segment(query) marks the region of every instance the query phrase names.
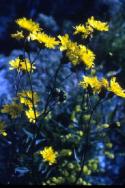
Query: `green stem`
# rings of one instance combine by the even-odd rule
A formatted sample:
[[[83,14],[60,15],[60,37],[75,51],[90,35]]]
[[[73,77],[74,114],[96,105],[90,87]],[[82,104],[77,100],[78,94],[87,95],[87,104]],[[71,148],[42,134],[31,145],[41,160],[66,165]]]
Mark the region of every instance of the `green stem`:
[[[74,184],[78,184],[77,183],[82,174],[82,171],[85,164],[87,154],[89,146],[89,142],[91,127],[91,121],[94,113],[96,109],[100,103],[101,99],[99,99],[93,108],[91,112],[90,118],[87,124],[86,131],[86,138],[85,143],[86,143],[82,153],[81,164],[81,169],[79,173],[78,172],[78,176],[77,176],[75,181]]]

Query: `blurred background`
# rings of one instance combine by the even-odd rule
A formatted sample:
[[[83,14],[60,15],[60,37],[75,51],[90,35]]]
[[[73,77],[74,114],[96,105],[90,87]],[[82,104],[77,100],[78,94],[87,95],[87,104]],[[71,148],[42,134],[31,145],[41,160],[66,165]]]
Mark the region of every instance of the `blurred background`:
[[[8,61],[14,57],[16,57],[20,52],[21,45],[10,37],[10,34],[16,32],[16,26],[15,21],[17,18],[24,17],[31,18],[36,21],[40,23],[41,27],[48,33],[55,36],[66,33],[72,34],[73,28],[76,24],[83,23],[88,19],[86,18],[93,16],[98,19],[104,21],[108,22],[110,26],[109,32],[102,34],[96,35],[90,44],[96,55],[96,64],[100,66],[100,74],[104,75],[108,74],[109,78],[112,75],[117,76],[119,81],[124,89],[125,87],[125,0],[53,0],[0,0],[0,102],[2,106],[4,100],[10,100],[13,94],[13,90],[11,84],[13,77],[12,73],[8,73]],[[94,181],[100,181],[106,184],[125,184],[125,125],[125,103],[123,99],[116,98],[110,101],[111,109],[107,109],[107,106],[104,107],[105,111],[105,115],[113,110],[112,121],[120,121],[123,127],[118,131],[115,129],[113,123],[111,128],[107,134],[109,134],[111,139],[115,146],[113,148],[113,152],[118,152],[121,154],[111,162],[107,162],[101,159],[102,167],[106,169],[106,174],[100,177],[102,179],[98,180],[98,177],[95,177]],[[52,50],[49,53],[47,50],[43,52],[43,54],[40,60],[44,62],[42,66],[44,67],[46,66],[46,62],[51,61],[50,70],[54,63],[60,61],[61,57],[60,53]],[[6,160],[6,155],[1,146],[0,149],[0,160],[2,165]],[[63,88],[68,90],[66,91],[72,90],[74,83],[68,87],[70,88]],[[63,71],[68,75],[69,73],[67,69]],[[1,173],[0,179],[4,178]],[[45,78],[45,75],[43,75],[43,82]],[[6,171],[1,166],[1,170]],[[43,89],[44,93],[44,88],[40,85]],[[5,157],[3,160],[3,154]]]

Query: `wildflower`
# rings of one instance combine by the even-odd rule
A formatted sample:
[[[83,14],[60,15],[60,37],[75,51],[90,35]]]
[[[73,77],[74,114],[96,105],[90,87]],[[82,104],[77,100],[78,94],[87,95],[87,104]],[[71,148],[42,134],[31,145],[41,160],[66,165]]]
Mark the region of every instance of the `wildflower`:
[[[80,24],[81,25],[76,25],[78,26],[74,27],[75,31],[74,34],[83,33],[87,32],[86,31],[86,30],[85,26]]]
[[[81,25],[76,25],[78,26],[74,27],[75,30],[74,35],[81,34],[82,34],[82,37],[85,38],[85,39],[93,33],[93,28],[91,26],[87,25],[86,26],[79,24]]]
[[[32,69],[32,71],[36,68],[33,64],[32,66],[31,63],[28,58],[23,59],[23,60],[18,57],[15,59],[10,61],[9,63],[11,67],[10,66],[10,70],[17,69],[18,71],[22,71],[20,70],[24,71],[31,72]]]
[[[91,87],[91,89],[92,89],[94,93],[99,93],[101,91],[102,85],[101,83],[96,76],[92,77],[90,77],[84,76],[83,81],[80,82],[80,85],[85,88]]]
[[[29,107],[29,108],[33,108],[33,102],[36,107],[37,102],[39,102],[39,98],[37,93],[35,92],[33,92],[29,90],[30,91],[24,91],[18,94],[20,100],[20,104],[21,103]]]
[[[99,31],[108,31],[109,29],[109,27],[107,23],[105,22],[103,22],[96,20],[95,19],[92,15],[92,17],[88,18],[87,22],[89,26],[90,25],[93,29],[95,29]]]
[[[45,46],[46,47],[52,49],[54,49],[59,43],[60,42],[56,40],[55,37],[51,37],[46,34],[43,32],[34,32],[32,33],[31,33],[29,37],[30,37],[31,40],[36,40],[40,43],[44,44]]]
[[[25,113],[29,121],[29,122],[34,123],[36,123],[36,118],[40,116],[40,113],[37,111],[33,111],[35,110],[31,108],[27,110],[26,109]]]
[[[4,136],[7,136],[7,134],[5,130],[5,126],[4,122],[0,121],[0,134]]]
[[[17,118],[19,115],[20,117],[20,115],[23,110],[23,106],[20,104],[16,104],[14,101],[12,104],[8,104],[4,105],[2,110],[1,111],[2,113],[6,113],[10,115],[13,119]]]
[[[110,81],[110,85],[108,89],[110,91],[114,93],[115,95],[125,98],[125,90],[120,86],[118,82],[116,82],[116,77],[112,77],[112,79]]]
[[[69,59],[73,65],[76,65],[80,63],[81,62],[80,55],[80,50],[78,45],[76,44],[78,43],[73,42],[69,42],[68,47],[66,54],[66,55]]]
[[[82,62],[86,65],[88,69],[92,68],[94,66],[95,54],[85,46],[83,45],[79,45],[75,42],[73,42],[70,40],[68,35],[63,35],[65,36],[58,36],[58,37],[60,40],[61,46],[60,44],[60,49],[61,51],[65,51],[66,49],[66,54],[69,59],[73,65],[76,65],[80,63],[81,62]]]
[[[74,27],[75,31],[74,30],[74,35],[78,34],[82,34],[82,37],[85,38],[89,37],[94,31],[94,29],[100,31],[108,31],[109,29],[109,27],[107,23],[106,22],[102,22],[94,19],[93,15],[92,17],[89,18],[85,24],[86,25],[83,25],[79,24],[81,25],[76,25],[76,27]]]
[[[81,59],[87,67],[89,69],[93,67],[94,67],[95,54],[89,49],[83,45],[80,45],[80,57]]]
[[[49,147],[45,147],[44,150],[40,151],[40,153],[42,156],[45,162],[46,161],[50,164],[48,165],[52,165],[57,162],[57,160],[58,152],[54,151],[52,147],[51,146]]]
[[[63,35],[65,36],[60,36],[59,34],[58,38],[60,39],[60,45],[61,43],[60,47],[60,51],[63,51],[68,49],[68,46],[71,41],[70,42],[69,35],[67,34]]]
[[[25,29],[30,32],[40,31],[41,29],[38,23],[37,23],[33,21],[31,20],[33,19],[28,19],[24,17],[24,18],[17,19],[16,21],[17,25],[18,25],[22,28]]]
[[[107,89],[109,87],[109,83],[107,79],[103,78],[102,78],[101,82],[102,86],[103,87]]]
[[[83,88],[87,88],[90,87],[93,91],[95,93],[100,93],[101,89],[105,88],[106,90],[109,86],[109,84],[107,79],[103,78],[99,80],[97,77],[97,76],[90,77],[86,76],[84,76],[82,82],[81,80],[80,84]]]
[[[17,31],[17,33],[13,34],[11,34],[11,37],[16,39],[19,40],[23,39],[24,37],[23,32],[21,31]]]

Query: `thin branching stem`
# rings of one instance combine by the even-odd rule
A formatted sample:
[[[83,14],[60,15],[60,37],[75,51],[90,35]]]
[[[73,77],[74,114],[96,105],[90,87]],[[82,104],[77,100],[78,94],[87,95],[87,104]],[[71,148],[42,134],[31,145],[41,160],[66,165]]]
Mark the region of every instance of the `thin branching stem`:
[[[87,152],[88,154],[89,142],[90,138],[91,126],[91,121],[94,113],[98,106],[99,104],[100,106],[101,99],[99,99],[91,111],[90,117],[86,127],[85,133],[86,131],[85,145],[83,149],[82,155],[80,156],[82,156],[81,159],[81,169],[79,173],[78,172],[78,176],[77,176],[75,181],[74,184],[78,184],[77,183],[82,174],[83,168],[85,164],[86,160]],[[87,96],[88,99],[88,103],[90,99],[89,100],[89,96],[87,93],[88,98]]]

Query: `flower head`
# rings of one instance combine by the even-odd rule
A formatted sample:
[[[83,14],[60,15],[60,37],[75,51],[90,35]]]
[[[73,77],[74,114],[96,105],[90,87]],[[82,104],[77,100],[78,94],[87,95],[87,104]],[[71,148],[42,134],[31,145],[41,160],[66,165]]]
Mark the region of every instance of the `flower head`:
[[[88,69],[92,68],[94,66],[95,54],[89,49],[85,46],[83,45],[78,45],[77,42],[74,42],[70,40],[68,35],[63,35],[65,36],[58,36],[58,37],[60,40],[60,50],[63,51],[65,50],[66,52],[66,54],[69,59],[73,65],[76,65],[80,63],[80,62],[84,62],[82,63],[85,64]]]
[[[92,77],[84,76],[82,82],[81,80],[80,85],[84,88],[86,88],[90,87],[93,91],[95,93],[100,93],[100,92],[103,87],[107,87],[108,81],[105,79],[104,78],[101,80],[98,79],[97,76]]]
[[[109,83],[108,80],[104,78],[103,77],[100,81],[96,76],[92,77],[84,76],[82,82],[81,80],[80,84],[83,88],[87,88],[90,87],[93,91],[95,93],[100,93],[101,89],[104,88],[108,91],[113,92],[115,95],[125,98],[125,90],[120,86],[118,82],[116,82],[116,77],[112,77]]]
[[[46,47],[52,49],[54,49],[59,43],[60,42],[56,40],[55,37],[48,36],[48,35],[43,32],[34,32],[29,35],[31,36],[29,36],[31,40],[36,40],[40,43],[44,44],[45,46]]]
[[[46,161],[50,164],[48,165],[52,165],[57,162],[57,160],[58,152],[54,151],[52,147],[51,146],[49,147],[45,147],[44,150],[40,151],[40,153],[42,156],[45,162]]]
[[[20,100],[20,104],[21,103],[25,105],[29,108],[33,108],[33,101],[35,106],[37,105],[37,102],[39,102],[39,98],[37,93],[35,92],[33,92],[29,90],[27,91],[22,91],[22,92],[18,94]]]
[[[91,68],[94,67],[95,54],[89,49],[85,46],[84,45],[80,45],[80,57],[82,61],[83,63],[84,61],[84,63],[89,70]]]
[[[106,88],[107,89],[109,87],[109,83],[107,79],[103,78],[101,80],[102,87]]]
[[[18,25],[22,28],[25,29],[30,32],[39,31],[41,30],[39,24],[33,21],[31,20],[33,19],[28,19],[24,17],[24,18],[17,19],[16,21],[17,25]]]
[[[116,82],[116,77],[112,77],[110,81],[110,87],[109,85],[108,90],[114,93],[115,95],[125,98],[125,90],[120,86],[118,82]]]
[[[29,121],[29,122],[34,123],[36,123],[36,118],[40,116],[40,113],[38,111],[34,111],[34,110],[35,109],[31,108],[27,110],[26,109],[25,113]]]
[[[92,34],[93,30],[93,28],[91,26],[87,25],[86,26],[79,24],[81,25],[76,25],[78,26],[74,27],[75,30],[74,35],[78,34],[82,34],[82,37],[86,39],[86,38]]]
[[[17,69],[18,71],[22,71],[20,70],[24,71],[31,72],[32,69],[32,72],[35,68],[35,67],[33,64],[32,66],[28,58],[23,59],[23,60],[18,57],[16,59],[12,60],[9,62],[10,66],[10,70]]]
[[[94,19],[93,15],[92,17],[88,18],[87,23],[86,21],[85,25],[79,24],[81,25],[76,25],[76,27],[74,27],[75,31],[74,30],[74,35],[79,34],[83,35],[82,36],[82,38],[86,38],[85,39],[89,37],[90,36],[92,36],[92,32],[93,34],[94,30],[103,31],[108,31],[109,29],[109,27],[107,23],[106,22],[102,22]]]
[[[103,22],[96,20],[95,19],[92,15],[92,17],[88,18],[87,22],[89,26],[90,25],[93,29],[95,29],[99,31],[108,31],[109,29],[109,27],[107,23],[105,22]]]
[[[58,37],[60,41],[60,45],[61,43],[60,47],[60,51],[68,50],[67,49],[70,42],[71,44],[70,38],[69,40],[69,36],[70,35],[66,34],[63,36],[59,35]]]

